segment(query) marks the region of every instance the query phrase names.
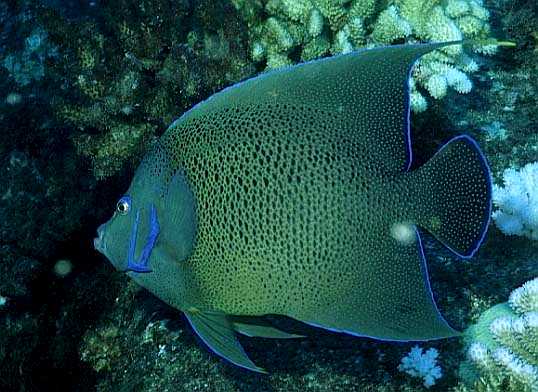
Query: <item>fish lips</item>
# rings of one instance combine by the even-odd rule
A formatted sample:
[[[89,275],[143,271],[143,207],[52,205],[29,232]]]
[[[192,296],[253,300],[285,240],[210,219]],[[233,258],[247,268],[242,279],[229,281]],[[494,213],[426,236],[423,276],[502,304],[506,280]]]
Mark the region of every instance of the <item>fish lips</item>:
[[[97,229],[97,236],[93,241],[94,248],[101,253],[106,256],[106,244],[104,236],[105,230],[105,225],[107,224],[101,224]]]

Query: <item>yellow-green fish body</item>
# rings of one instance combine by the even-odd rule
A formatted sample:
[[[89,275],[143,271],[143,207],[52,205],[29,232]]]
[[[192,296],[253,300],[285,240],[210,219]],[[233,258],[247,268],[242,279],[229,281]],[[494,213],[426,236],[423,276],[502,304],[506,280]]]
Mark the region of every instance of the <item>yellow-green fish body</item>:
[[[439,314],[431,294],[418,226],[427,230],[463,258],[473,255],[484,237],[491,207],[489,168],[475,142],[467,136],[459,136],[446,145],[423,167],[410,172],[411,156],[409,129],[408,75],[414,61],[423,54],[447,44],[383,47],[321,60],[266,74],[226,89],[193,108],[172,124],[140,167],[126,196],[127,214],[122,211],[101,228],[95,245],[120,269],[129,270],[132,277],[163,300],[184,311],[196,332],[214,351],[238,365],[254,370],[261,370],[250,361],[235,338],[234,330],[251,336],[294,337],[271,327],[256,317],[235,317],[242,316],[285,315],[323,328],[387,340],[425,340],[458,335]]]

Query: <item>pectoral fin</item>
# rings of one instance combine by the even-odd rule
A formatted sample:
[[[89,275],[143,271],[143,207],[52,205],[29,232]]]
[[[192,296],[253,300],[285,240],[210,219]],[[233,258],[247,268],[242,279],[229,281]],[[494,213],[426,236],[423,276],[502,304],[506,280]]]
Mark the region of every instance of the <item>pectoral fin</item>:
[[[303,335],[291,334],[280,330],[271,325],[268,321],[261,317],[241,317],[235,316],[231,318],[234,330],[246,336],[252,337],[273,338],[284,339],[305,337]]]
[[[234,332],[234,327],[225,314],[217,312],[205,312],[191,307],[185,314],[189,322],[194,330],[207,346],[218,355],[238,366],[254,371],[262,373],[267,373],[264,369],[258,367],[250,360],[237,339]]]

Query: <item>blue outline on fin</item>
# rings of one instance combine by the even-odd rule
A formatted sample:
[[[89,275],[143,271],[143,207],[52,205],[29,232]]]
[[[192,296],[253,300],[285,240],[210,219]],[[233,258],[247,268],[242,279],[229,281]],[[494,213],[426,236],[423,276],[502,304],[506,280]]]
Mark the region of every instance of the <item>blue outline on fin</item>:
[[[137,210],[135,221],[135,223],[132,229],[129,244],[126,272],[131,271],[139,273],[147,273],[152,271],[148,266],[150,256],[160,231],[156,208],[153,204],[151,204],[150,217],[150,230],[148,234],[146,242],[139,258],[135,261],[135,253],[140,217],[140,210]]]
[[[410,93],[410,85],[411,75],[416,63],[417,63],[421,56],[415,59],[411,64],[408,69],[407,76],[404,87],[404,109],[405,113],[404,134],[405,143],[407,150],[406,162],[404,172],[408,172],[411,167],[413,159],[410,122],[411,116]]]
[[[235,362],[217,351],[210,345],[208,343],[204,338],[198,331],[191,320],[189,316],[184,311],[184,314],[189,323],[189,324],[198,337],[201,339],[204,344],[210,351],[214,353],[219,357],[243,369],[263,374],[268,374],[264,369],[257,367],[254,363],[255,368],[248,367],[241,364]],[[250,359],[244,350],[242,346],[240,346],[242,350],[246,357],[250,360]]]
[[[469,252],[462,254],[452,248],[442,241],[436,238],[444,246],[454,254],[460,258],[464,259],[468,259],[474,256],[474,255],[481,245],[485,238],[491,220],[492,204],[492,179],[490,167],[485,156],[481,150],[478,144],[471,136],[464,134],[452,138],[438,149],[431,159],[432,159],[451,143],[460,140],[465,140],[471,145],[478,154],[480,163],[483,171],[487,177],[487,190],[488,204],[486,212],[486,219],[484,219],[480,231],[481,233],[476,241],[471,246]]]
[[[452,41],[432,43],[406,44],[388,45],[371,48],[364,47],[351,52],[312,60],[273,70],[265,72],[238,82],[227,87],[213,94],[206,99],[196,104],[186,111],[178,118],[172,122],[168,129],[172,128],[192,111],[202,105],[210,102],[214,96],[239,87],[249,81],[257,80],[261,80],[271,75],[289,71],[295,68],[299,68],[312,63],[329,61],[339,57],[360,55],[362,52],[383,50],[387,48],[412,47],[418,47],[438,44],[439,48],[457,44],[463,44],[463,41],[460,40],[456,41]],[[408,79],[415,63],[421,56],[420,56],[411,64],[408,75]],[[405,98],[409,101],[409,94],[407,93]],[[406,87],[408,93],[409,86],[407,82]],[[406,106],[410,106],[408,101]],[[410,149],[411,144],[409,144]]]
[[[421,263],[420,263],[424,281],[426,282],[426,287],[428,292],[429,292],[432,303],[439,318],[443,322],[444,322],[449,329],[453,330],[456,336],[462,334],[460,332],[450,326],[450,325],[444,317],[437,306],[431,286],[430,282],[429,273],[427,268],[427,264],[423,246],[421,236],[418,229],[415,225],[414,227],[418,244],[419,252]]]
[[[446,146],[452,142],[460,139],[464,139],[471,144],[478,153],[483,171],[487,177],[487,183],[488,203],[486,219],[483,220],[483,224],[480,230],[481,234],[471,247],[470,252],[463,254],[458,252],[442,241],[439,240],[443,245],[459,258],[466,259],[472,258],[483,242],[487,233],[491,218],[492,204],[492,181],[491,170],[484,154],[475,140],[470,136],[466,134],[462,134],[452,138],[438,149],[431,159],[443,150]],[[404,128],[404,137],[406,141],[407,151],[407,160],[405,172],[409,172],[413,162],[412,143],[410,123],[411,108],[410,105],[410,92],[409,83],[414,66],[422,56],[418,56],[410,66],[408,71],[408,75],[404,90],[404,109],[406,112],[406,116]],[[461,41],[454,41],[451,43],[455,44]]]

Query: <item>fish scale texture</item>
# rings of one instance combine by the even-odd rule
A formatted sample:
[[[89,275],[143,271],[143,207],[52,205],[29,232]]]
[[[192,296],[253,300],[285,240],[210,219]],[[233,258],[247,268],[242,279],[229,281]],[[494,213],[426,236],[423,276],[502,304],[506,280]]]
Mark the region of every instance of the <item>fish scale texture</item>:
[[[352,260],[358,260],[361,251],[359,246],[350,246],[356,237],[368,238],[368,226],[376,224],[363,214],[363,226],[350,231],[365,209],[376,209],[378,200],[364,198],[362,208],[358,208],[356,194],[366,194],[370,184],[357,181],[359,172],[367,168],[360,161],[360,150],[346,141],[332,117],[317,109],[289,106],[285,108],[276,106],[259,105],[235,112],[224,111],[178,125],[174,132],[161,140],[165,146],[170,145],[170,150],[179,152],[175,159],[185,169],[197,199],[198,225],[198,244],[190,260],[210,305],[235,314],[289,313],[312,307],[312,301],[328,307],[338,298],[343,283],[351,284],[356,277]],[[220,294],[235,290],[241,294],[226,297]]]
[[[188,263],[192,272],[192,288],[185,291],[196,293],[196,302],[201,308],[216,309],[229,314],[257,315],[271,313],[288,315],[307,322],[377,336],[405,337],[427,319],[437,326],[428,325],[428,330],[450,334],[438,318],[424,283],[424,273],[416,245],[402,249],[388,237],[389,223],[410,220],[406,204],[407,190],[404,183],[391,182],[383,183],[380,168],[364,159],[365,149],[345,136],[338,117],[317,109],[291,105],[277,106],[256,105],[242,109],[209,114],[200,119],[186,120],[161,139],[166,150],[177,152],[173,160],[186,171],[197,200],[198,226],[197,245]],[[391,300],[395,288],[399,293],[398,298]],[[396,312],[403,316],[394,318]]]

